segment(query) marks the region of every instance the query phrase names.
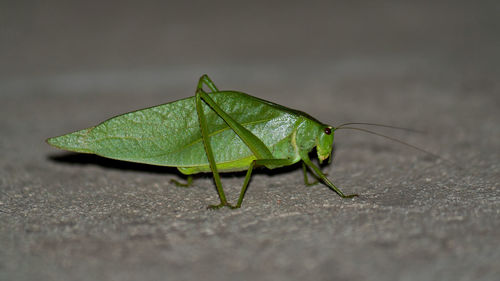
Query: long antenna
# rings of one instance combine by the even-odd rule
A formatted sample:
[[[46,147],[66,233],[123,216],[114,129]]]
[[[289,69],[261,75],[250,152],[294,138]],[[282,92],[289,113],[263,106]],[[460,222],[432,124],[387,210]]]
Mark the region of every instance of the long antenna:
[[[462,169],[459,165],[450,160],[444,158],[439,155],[436,154],[416,146],[411,144],[392,137],[366,129],[353,127],[348,127],[347,125],[343,124],[344,126],[340,125],[340,126],[335,128],[335,130],[343,129],[347,129],[356,130],[382,137],[401,144],[410,147],[414,149],[432,156],[438,159],[440,159]],[[393,127],[391,126],[381,125],[383,126],[381,127]],[[370,123],[363,123],[366,124],[372,124]],[[356,123],[349,123],[351,124],[355,124]],[[377,126],[379,125],[378,123]],[[395,127],[398,128],[400,127]]]
[[[338,129],[350,125],[365,125],[372,126],[383,127],[388,128],[402,130],[417,133],[423,133],[423,131],[421,131],[409,128],[395,126],[382,124],[376,123],[357,122],[356,122],[351,122],[347,123],[344,123],[335,128]]]

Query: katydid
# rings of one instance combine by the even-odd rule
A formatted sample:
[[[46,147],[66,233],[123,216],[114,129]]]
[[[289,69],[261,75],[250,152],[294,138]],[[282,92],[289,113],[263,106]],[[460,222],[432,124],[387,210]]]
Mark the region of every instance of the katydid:
[[[156,106],[127,113],[109,119],[95,126],[57,137],[50,138],[46,141],[51,145],[64,150],[93,154],[114,159],[156,165],[177,167],[180,172],[188,176],[188,184],[195,173],[212,172],[219,198],[221,203],[208,207],[213,208],[228,207],[237,209],[241,206],[254,167],[261,166],[271,169],[287,166],[302,161],[307,185],[306,166],[315,177],[343,198],[354,198],[357,194],[345,194],[330,181],[320,169],[309,159],[309,153],[315,148],[320,163],[332,155],[334,131],[338,129],[358,129],[373,133],[363,129],[349,127],[346,125],[369,123],[350,123],[335,127],[323,123],[303,112],[295,110],[236,91],[220,91],[206,74],[199,79],[195,96]],[[233,205],[228,203],[221,183],[219,172],[247,171],[237,204]],[[205,92],[204,85],[210,90]]]

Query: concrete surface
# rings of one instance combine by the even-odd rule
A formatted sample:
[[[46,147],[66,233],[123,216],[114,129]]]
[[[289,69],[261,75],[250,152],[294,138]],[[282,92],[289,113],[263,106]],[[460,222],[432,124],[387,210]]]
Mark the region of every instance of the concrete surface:
[[[148,2],[140,5],[121,1],[78,4],[62,1],[2,1],[0,9],[0,280],[436,280],[498,280],[500,273],[500,222],[499,205],[500,156],[499,7],[496,1],[373,1],[345,3],[321,2],[261,1]],[[322,167],[332,180],[346,192],[358,192],[361,197],[344,201],[323,185],[305,187],[299,167],[255,174],[241,209],[206,210],[207,205],[219,202],[210,176],[199,176],[191,189],[175,188],[168,180],[182,178],[174,169],[145,166],[59,151],[43,143],[45,138],[84,128],[120,113],[192,95],[199,75],[210,74],[220,88],[241,90],[309,113],[333,125],[348,121],[380,122],[424,130],[424,135],[376,129],[442,155],[457,166],[374,136],[348,131],[337,131],[334,164]],[[223,183],[232,202],[236,200],[243,178],[241,174],[224,176]]]

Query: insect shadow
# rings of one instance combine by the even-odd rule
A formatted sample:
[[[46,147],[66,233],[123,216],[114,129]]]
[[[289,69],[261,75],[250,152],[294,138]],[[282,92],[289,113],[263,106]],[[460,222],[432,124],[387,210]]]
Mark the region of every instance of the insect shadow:
[[[86,154],[67,152],[69,153],[65,153],[51,154],[47,158],[54,162],[61,163],[79,165],[94,165],[106,168],[121,170],[126,171],[134,171],[161,174],[167,173],[180,174],[177,169],[173,167],[161,166],[150,165],[138,163],[122,161],[102,157],[92,154]]]
[[[116,160],[99,156],[94,154],[77,153],[69,152],[62,153],[52,154],[47,157],[52,162],[77,165],[93,165],[105,168],[126,171],[144,172],[156,174],[171,174],[183,178],[187,177],[174,167],[151,165],[139,163]],[[300,168],[300,164],[296,162],[296,164],[271,170],[269,169],[256,169],[254,173],[270,176],[278,175],[292,172]],[[244,177],[246,172],[244,170],[239,172],[221,174],[221,177],[227,178],[234,177]],[[192,175],[196,178],[211,178],[211,173],[202,173],[200,174]],[[334,144],[334,149],[331,156],[334,157],[336,144]],[[324,163],[319,166],[325,166],[329,164]],[[311,153],[314,158],[314,153]]]

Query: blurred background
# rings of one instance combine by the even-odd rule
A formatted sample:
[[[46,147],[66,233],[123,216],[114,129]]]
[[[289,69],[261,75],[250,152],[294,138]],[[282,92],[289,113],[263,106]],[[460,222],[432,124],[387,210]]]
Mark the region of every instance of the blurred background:
[[[104,91],[106,87],[128,87],[135,84],[140,89],[160,88],[177,79],[191,79],[193,86],[196,78],[205,72],[230,85],[233,78],[246,76],[244,80],[258,79],[261,83],[280,84],[275,79],[283,79],[298,72],[309,77],[329,77],[323,71],[371,63],[382,70],[390,60],[392,68],[411,63],[446,62],[453,65],[485,67],[498,58],[498,2],[492,1],[242,1],[9,1],[0,2],[0,72],[3,87],[17,83],[16,87],[27,87],[33,83],[50,83],[50,87],[63,87],[67,78],[75,84],[65,89],[78,91],[85,87],[94,87]],[[469,69],[454,69],[466,73]],[[300,80],[294,85],[300,88]]]

